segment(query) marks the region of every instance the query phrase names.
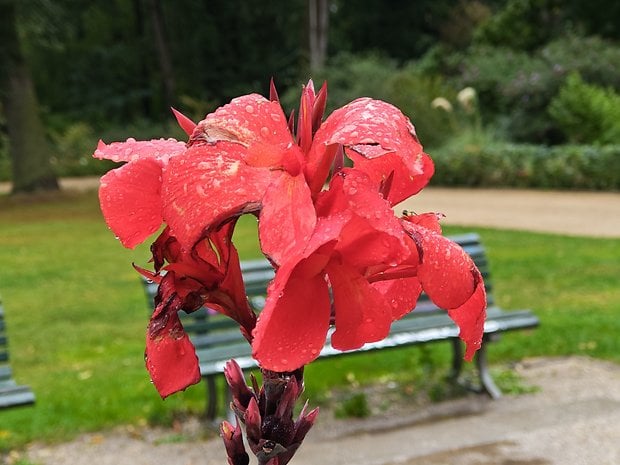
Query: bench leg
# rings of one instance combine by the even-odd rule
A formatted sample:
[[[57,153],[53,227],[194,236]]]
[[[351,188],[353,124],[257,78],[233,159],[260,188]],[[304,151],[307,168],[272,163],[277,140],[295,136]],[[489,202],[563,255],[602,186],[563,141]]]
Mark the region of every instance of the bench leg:
[[[502,395],[501,391],[495,383],[488,369],[486,351],[487,339],[482,343],[482,347],[477,352],[475,357],[481,389],[481,390],[489,395],[493,399],[499,399]]]
[[[463,352],[462,345],[460,339],[456,338],[452,338],[451,340],[453,351],[452,365],[451,370],[449,374],[449,379],[454,382],[458,382],[462,369],[463,363]]]
[[[206,418],[210,420],[214,420],[217,413],[217,392],[216,381],[215,376],[206,376],[205,381],[207,392]]]
[[[479,380],[479,388],[475,388],[469,384],[468,389],[488,394],[493,399],[499,399],[502,395],[501,391],[496,385],[489,371],[488,367],[486,351],[486,346],[489,341],[486,337],[481,347],[476,353],[475,360],[477,372]],[[453,357],[451,370],[449,377],[453,382],[458,383],[462,371],[463,363],[463,349],[460,339],[455,338],[451,340],[453,348]]]

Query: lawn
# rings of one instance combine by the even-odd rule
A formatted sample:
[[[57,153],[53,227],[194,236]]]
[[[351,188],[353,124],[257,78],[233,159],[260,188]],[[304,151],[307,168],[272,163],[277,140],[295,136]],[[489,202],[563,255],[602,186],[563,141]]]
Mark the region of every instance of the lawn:
[[[149,255],[147,245],[131,251],[122,248],[102,221],[95,194],[65,194],[34,202],[0,197],[0,289],[4,304],[14,373],[19,382],[33,387],[37,397],[36,406],[0,411],[0,451],[19,446],[33,440],[55,441],[67,439],[80,432],[99,430],[121,424],[170,423],[174,416],[204,409],[204,385],[198,385],[163,402],[150,384],[143,363],[144,332],[147,319],[147,302],[137,275],[130,262],[145,265]],[[497,300],[504,308],[532,308],[543,323],[537,331],[508,334],[490,350],[491,362],[497,365],[530,356],[580,354],[620,361],[620,285],[620,241],[570,237],[476,228],[488,250]],[[446,348],[428,346],[386,351],[319,362],[307,368],[307,393],[312,399],[326,399],[332,387],[392,378],[405,382],[427,375],[431,361],[446,358]],[[258,256],[254,222],[249,218],[238,227],[237,240],[242,258]],[[448,234],[468,230],[451,228]]]

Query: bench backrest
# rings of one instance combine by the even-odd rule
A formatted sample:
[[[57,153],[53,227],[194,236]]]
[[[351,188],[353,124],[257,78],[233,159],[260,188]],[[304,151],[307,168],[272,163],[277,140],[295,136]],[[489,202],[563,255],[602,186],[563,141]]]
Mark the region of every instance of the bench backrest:
[[[179,312],[185,329],[191,337],[193,342],[197,349],[237,343],[243,340],[237,324],[229,318],[204,307],[190,314]],[[267,259],[257,259],[240,262],[247,295],[251,305],[258,313],[264,305],[267,286],[274,276],[274,271]],[[448,237],[460,245],[472,258],[482,274],[485,281],[489,306],[492,305],[491,287],[488,262],[486,255],[478,234],[474,233]],[[423,293],[420,297],[414,312],[409,313],[403,318],[416,318],[435,313],[446,313],[440,309]],[[145,285],[148,301],[152,303],[157,291],[157,284],[145,280]],[[149,311],[153,310],[152,305]]]

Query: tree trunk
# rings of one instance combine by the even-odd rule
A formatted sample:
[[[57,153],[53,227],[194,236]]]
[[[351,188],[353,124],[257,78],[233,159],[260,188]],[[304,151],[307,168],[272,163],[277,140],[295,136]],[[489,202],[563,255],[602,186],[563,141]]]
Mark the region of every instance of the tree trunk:
[[[168,107],[174,106],[176,101],[176,94],[174,74],[173,70],[171,57],[166,38],[162,9],[160,0],[148,0],[147,4],[150,12],[155,40],[162,80],[165,100]]]
[[[12,169],[13,193],[17,193],[59,189],[58,181],[50,163],[50,152],[43,125],[38,112],[39,108],[29,69],[22,54],[16,27],[15,0],[0,0],[0,96],[7,123],[9,142],[9,147]]]
[[[327,54],[329,15],[329,0],[308,0],[309,12],[309,41],[310,69],[312,73],[324,66]]]

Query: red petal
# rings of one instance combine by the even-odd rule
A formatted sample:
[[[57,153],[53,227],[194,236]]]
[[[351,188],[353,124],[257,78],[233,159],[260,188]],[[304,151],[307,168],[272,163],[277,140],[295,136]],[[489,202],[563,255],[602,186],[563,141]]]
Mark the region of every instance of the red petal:
[[[107,159],[117,162],[129,162],[144,158],[156,158],[166,162],[168,158],[184,152],[186,148],[185,143],[177,141],[174,139],[155,139],[148,141],[137,141],[130,137],[126,142],[115,142],[110,144],[106,144],[100,140],[98,146],[93,155],[94,158]]]
[[[162,398],[166,397],[191,385],[199,382],[201,378],[198,361],[194,347],[182,326],[176,313],[171,313],[165,327],[154,337],[147,334],[145,359],[147,368],[154,384]]]
[[[259,223],[259,233],[262,252],[279,265],[293,253],[298,254],[306,247],[316,225],[316,215],[310,194],[310,191],[302,174],[293,178],[284,172],[274,183],[270,185],[263,199],[263,207],[261,211]]]
[[[294,142],[288,128],[286,118],[279,103],[275,101],[270,101],[257,94],[250,94],[233,99],[230,103],[219,108],[214,112],[206,116],[196,127],[190,140],[190,144],[206,142],[213,143],[220,141],[234,142],[248,147],[258,143],[273,146],[278,146],[281,150]]]
[[[179,125],[184,131],[190,137],[197,125],[190,119],[172,107],[171,109]]]
[[[189,250],[204,233],[206,228],[215,226],[215,223],[244,212],[257,210],[267,188],[276,177],[280,176],[282,172],[261,168],[250,167],[242,160],[246,153],[241,145],[221,142],[216,145],[200,145],[189,148],[185,154],[171,159],[163,177],[162,193],[164,213],[164,218],[183,248]]]
[[[313,104],[312,115],[312,129],[315,133],[321,125],[324,114],[326,108],[327,96],[327,83],[325,80],[316,96]]]
[[[452,309],[448,309],[448,314],[460,329],[460,337],[466,344],[466,348],[465,359],[469,361],[473,358],[474,354],[481,346],[484,327],[484,323],[486,316],[486,294],[482,278],[476,269],[474,274],[477,278],[477,282],[475,291],[467,301],[459,307]]]
[[[383,281],[372,282],[372,286],[379,291],[390,305],[392,318],[393,321],[398,320],[408,313],[413,310],[422,291],[422,287],[417,277],[406,278]]]
[[[351,267],[331,262],[328,266],[328,273],[333,292],[335,312],[335,319],[336,331],[332,334],[331,342],[333,347],[340,350],[349,350],[361,347],[364,343],[379,341],[387,336],[392,320],[391,311],[381,293],[367,282],[365,278]]]
[[[413,156],[412,160],[405,160],[400,154],[394,153],[388,153],[373,159],[368,159],[363,156],[357,151],[347,150],[348,157],[352,159],[355,167],[367,173],[372,177],[374,181],[380,185],[390,176],[390,173],[394,173],[390,189],[387,198],[393,206],[417,193],[425,187],[434,173],[434,166],[432,160],[427,154],[423,152]]]
[[[316,97],[312,80],[311,79],[303,89],[300,102],[297,129],[297,142],[304,154],[309,152],[312,142],[313,105]]]
[[[306,177],[312,181],[327,147],[333,144],[342,144],[346,149],[347,154],[354,162],[354,167],[368,173],[375,182],[380,184],[394,172],[394,178],[388,199],[392,205],[403,200],[417,192],[425,186],[433,173],[433,166],[431,160],[423,151],[410,121],[395,107],[385,102],[362,97],[333,112],[315,134],[306,169]]]
[[[423,252],[418,270],[418,276],[426,293],[437,306],[446,309],[459,307],[470,298],[475,288],[475,276],[473,272],[476,268],[473,262],[466,252],[455,243],[440,235],[431,232],[423,228],[419,228],[420,239]]]
[[[329,191],[324,192],[317,201],[317,213],[322,216],[329,216],[347,210],[351,213],[351,218],[347,223],[340,236],[336,249],[347,263],[360,267],[375,265],[380,263],[395,264],[407,258],[410,253],[405,241],[405,235],[399,219],[395,217],[392,209],[387,201],[380,196],[375,186],[367,175],[356,170],[344,169],[340,174],[332,179]]]
[[[101,185],[99,191],[99,198],[102,211],[107,224],[125,247],[132,248],[143,241],[158,230],[162,223],[162,202],[160,193],[162,169],[161,162],[153,159],[141,159],[110,171],[101,178]]]
[[[270,288],[265,306],[259,317],[254,333],[253,355],[262,368],[279,372],[292,371],[307,364],[318,357],[325,341],[330,319],[330,300],[327,283],[322,273],[311,277],[307,276],[299,277],[295,269],[287,266],[279,269]]]

